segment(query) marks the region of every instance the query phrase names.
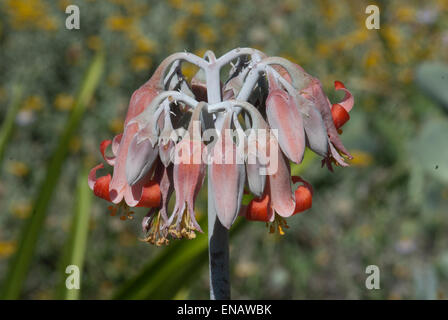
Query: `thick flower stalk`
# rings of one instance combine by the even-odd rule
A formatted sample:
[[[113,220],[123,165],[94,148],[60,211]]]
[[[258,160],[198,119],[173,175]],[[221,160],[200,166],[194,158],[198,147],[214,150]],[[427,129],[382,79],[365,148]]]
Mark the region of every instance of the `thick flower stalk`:
[[[158,245],[168,244],[170,239],[195,238],[195,232],[203,232],[195,217],[195,201],[208,171],[209,210],[208,214],[211,269],[211,298],[228,298],[228,256],[227,231],[240,215],[251,221],[265,221],[269,232],[283,235],[287,226],[286,219],[312,207],[313,187],[301,177],[291,176],[290,162],[301,164],[307,147],[323,158],[321,163],[333,171],[333,165],[347,166],[345,159],[352,157],[340,140],[341,128],[349,119],[354,100],[352,95],[339,80],[335,82],[335,89],[344,92],[343,100],[332,104],[324,92],[320,81],[306,72],[303,68],[280,57],[269,57],[257,50],[249,48],[237,48],[217,59],[211,50],[202,58],[190,53],[176,53],[165,59],[156,70],[151,78],[132,95],[124,125],[124,133],[101,143],[100,150],[105,163],[113,167],[112,173],[97,177],[96,171],[104,168],[103,163],[94,167],[89,176],[89,185],[96,195],[110,202],[109,209],[112,215],[120,213],[121,219],[132,218],[131,207],[146,207],[150,210],[143,219],[142,226],[147,242]],[[201,68],[189,83],[182,73],[182,65],[186,62]],[[227,63],[232,66],[226,81],[221,82],[221,70]],[[253,195],[249,205],[241,204],[244,193]],[[174,209],[168,205],[173,194],[175,198]]]

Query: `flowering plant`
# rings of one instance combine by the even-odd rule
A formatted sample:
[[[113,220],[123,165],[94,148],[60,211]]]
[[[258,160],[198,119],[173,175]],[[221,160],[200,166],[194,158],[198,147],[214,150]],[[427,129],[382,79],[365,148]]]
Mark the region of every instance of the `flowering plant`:
[[[339,138],[340,129],[349,118],[349,113],[354,103],[354,98],[341,82],[335,81],[335,89],[344,91],[345,95],[342,101],[332,105],[324,92],[320,81],[307,73],[299,66],[281,57],[269,57],[257,50],[249,48],[237,48],[217,59],[212,51],[206,51],[204,58],[186,52],[173,54],[163,61],[149,80],[132,95],[124,125],[124,133],[101,143],[100,149],[106,163],[113,166],[113,173],[96,178],[96,172],[104,167],[101,163],[90,171],[89,185],[96,195],[113,203],[109,208],[112,215],[122,211],[121,219],[132,218],[131,206],[151,208],[142,223],[147,242],[158,245],[168,244],[170,238],[195,238],[195,231],[203,232],[195,217],[194,203],[208,169],[210,260],[215,249],[228,257],[226,232],[239,215],[253,221],[263,221],[270,225],[270,232],[278,231],[281,235],[287,226],[285,218],[311,208],[313,191],[310,184],[301,177],[291,175],[289,161],[301,164],[306,146],[322,157],[322,164],[333,170],[332,165],[348,166],[343,157],[352,158]],[[182,72],[182,62],[192,63],[201,69],[188,83]],[[231,65],[229,76],[223,84],[219,72],[227,64]],[[247,206],[241,205],[244,192],[255,196]],[[168,203],[174,192],[176,201],[172,212],[168,213]],[[106,149],[111,145],[113,156],[106,156]]]

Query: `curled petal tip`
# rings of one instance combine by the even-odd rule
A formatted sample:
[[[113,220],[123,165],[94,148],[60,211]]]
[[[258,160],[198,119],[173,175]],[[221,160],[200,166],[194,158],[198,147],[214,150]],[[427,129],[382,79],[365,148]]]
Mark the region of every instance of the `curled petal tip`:
[[[333,119],[336,129],[338,129],[342,127],[350,118],[350,116],[346,109],[341,106],[342,105],[337,104],[333,104],[331,111]]]
[[[345,88],[344,84],[340,81],[337,81],[337,79],[334,83],[335,89],[338,90],[344,88],[345,90]]]
[[[100,151],[103,157],[103,158],[108,164],[113,166],[115,162],[115,157],[107,157],[105,153],[108,146],[113,143],[111,140],[105,140],[101,142],[100,147]],[[114,140],[115,142],[115,137]]]
[[[109,190],[110,180],[111,182],[111,176],[110,174],[96,178],[96,171],[103,168],[104,166],[103,164],[99,164],[93,168],[92,169],[89,174],[88,179],[89,188],[93,191],[96,196],[106,200],[111,201]]]
[[[354,104],[354,98],[350,91],[345,87],[343,83],[339,81],[335,81],[335,89],[338,90],[343,90],[345,93],[345,95],[342,101],[338,102],[338,104],[342,107],[348,112],[353,108]]]
[[[88,184],[90,189],[93,190],[96,180],[97,180],[96,175],[96,171],[100,169],[104,168],[104,165],[101,163],[90,170],[88,177]]]

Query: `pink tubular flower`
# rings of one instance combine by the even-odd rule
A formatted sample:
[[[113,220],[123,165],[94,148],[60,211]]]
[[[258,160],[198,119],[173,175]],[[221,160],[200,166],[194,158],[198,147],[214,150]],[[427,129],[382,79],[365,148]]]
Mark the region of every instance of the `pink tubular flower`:
[[[212,162],[210,165],[210,188],[209,192],[212,192],[213,197],[218,217],[221,222],[226,228],[230,228],[237,216],[240,209],[244,187],[245,175],[245,169],[244,162],[235,145],[229,133],[232,119],[233,113],[229,112],[226,116],[221,134],[214,146],[212,152]]]
[[[135,138],[138,131],[138,124],[133,124],[127,125],[130,120],[142,113],[144,109],[154,98],[158,94],[158,90],[154,86],[154,79],[151,79],[136,91],[132,96],[125,122],[125,129],[117,151],[117,158],[114,167],[114,171],[110,185],[110,192],[112,203],[120,203],[124,199],[129,206],[135,206],[138,201],[137,197],[140,193],[138,189],[141,189],[141,185],[130,185],[127,180],[126,173],[126,163],[130,148],[137,148],[141,151],[146,147],[148,150],[148,142],[144,142],[141,146],[137,146]],[[154,149],[146,152],[139,152],[135,151],[132,153],[137,161],[145,156],[147,156],[149,152],[155,153]]]
[[[176,201],[174,210],[168,222],[171,235],[177,238],[185,237],[191,239],[195,237],[194,231],[202,232],[200,227],[195,218],[194,207],[195,200],[199,191],[202,186],[205,175],[205,165],[202,161],[202,156],[205,146],[199,137],[201,136],[198,127],[195,128],[195,123],[197,124],[203,107],[206,103],[200,103],[196,108],[193,114],[189,127],[188,133],[176,147],[175,153],[178,157],[174,165],[174,189],[176,196]],[[193,129],[197,129],[196,133]]]
[[[100,146],[100,150],[106,163],[113,166],[113,176],[107,175],[96,179],[96,171],[104,166],[101,164],[92,169],[89,176],[89,185],[96,195],[118,206],[110,206],[111,212],[114,216],[119,208],[123,207],[125,213],[124,218],[131,217],[129,207],[158,207],[160,202],[160,190],[157,182],[151,179],[151,173],[146,174],[137,184],[131,186],[126,179],[126,162],[129,152],[130,145],[138,130],[138,126],[135,124],[127,125],[130,120],[139,115],[158,93],[156,86],[158,79],[157,74],[146,83],[133,93],[125,121],[125,128],[124,133],[116,136],[112,141],[108,140],[103,141]],[[112,144],[112,149],[113,157],[106,156],[106,148]]]
[[[269,87],[269,94],[266,100],[266,112],[268,121],[271,128],[278,130],[278,140],[282,150],[287,157],[292,161],[296,163],[301,163],[304,155],[305,147],[305,135],[303,118],[299,109],[295,104],[294,98],[285,91],[280,88],[272,73],[268,73]]]

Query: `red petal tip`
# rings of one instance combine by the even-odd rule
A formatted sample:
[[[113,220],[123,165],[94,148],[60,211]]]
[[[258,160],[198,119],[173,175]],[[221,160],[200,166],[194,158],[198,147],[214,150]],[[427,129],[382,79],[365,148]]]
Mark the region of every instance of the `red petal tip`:
[[[294,209],[294,214],[302,212],[312,207],[312,191],[305,185],[298,187],[295,192],[296,204],[295,211]]]
[[[345,86],[341,81],[335,81],[334,84],[336,90],[342,89],[346,87]]]
[[[111,180],[111,176],[109,173],[108,175],[100,177],[96,180],[93,190],[95,195],[110,202],[111,200],[109,190],[109,185]]]
[[[350,118],[350,116],[348,112],[347,112],[345,108],[338,104],[333,104],[331,111],[334,124],[336,128],[337,129],[341,128]]]
[[[271,218],[270,210],[269,205],[270,207],[270,198],[268,194],[261,198],[251,200],[251,201],[247,207],[245,216],[247,220],[254,221],[258,221],[269,222]]]
[[[156,207],[160,206],[161,198],[161,192],[159,183],[155,181],[151,180],[145,185],[143,189],[141,198],[137,205],[135,206],[140,207],[145,207],[147,208]]]

